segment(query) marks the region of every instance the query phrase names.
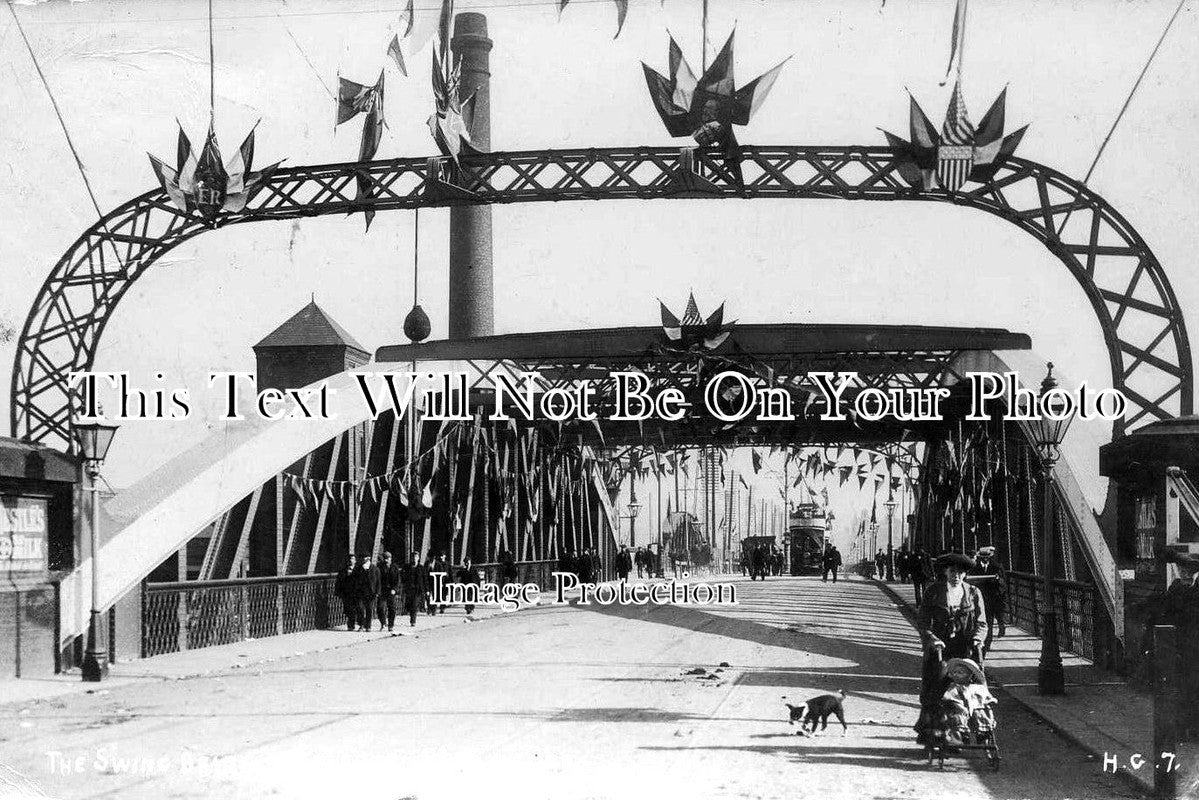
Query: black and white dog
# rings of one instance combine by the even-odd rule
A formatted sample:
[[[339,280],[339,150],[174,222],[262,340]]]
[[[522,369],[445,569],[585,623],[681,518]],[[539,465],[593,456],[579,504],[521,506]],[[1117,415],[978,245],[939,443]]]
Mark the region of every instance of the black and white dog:
[[[840,690],[837,694],[827,694],[812,698],[798,705],[785,703],[789,710],[789,724],[793,725],[799,720],[800,728],[797,734],[804,736],[810,722],[810,730],[812,735],[816,734],[818,722],[822,731],[826,730],[829,717],[835,715],[842,725],[843,729],[842,736],[847,735],[848,729],[844,716],[843,703],[846,694],[844,690]]]

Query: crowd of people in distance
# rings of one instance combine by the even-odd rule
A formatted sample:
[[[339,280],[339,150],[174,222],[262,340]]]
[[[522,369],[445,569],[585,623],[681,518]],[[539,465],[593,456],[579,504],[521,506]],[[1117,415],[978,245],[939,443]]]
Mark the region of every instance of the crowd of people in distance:
[[[456,569],[448,564],[444,553],[429,557],[422,563],[417,552],[411,552],[403,565],[394,563],[391,552],[385,552],[377,566],[370,555],[349,556],[349,562],[336,576],[334,592],[341,602],[347,621],[347,630],[371,631],[374,619],[378,619],[380,630],[393,631],[397,613],[407,614],[411,626],[415,626],[418,614],[444,613],[446,606],[434,603],[432,573],[445,573],[445,583],[479,584],[479,574],[468,556]],[[515,570],[515,563],[509,554],[502,562],[501,575],[509,562]],[[473,613],[474,607],[469,605],[464,607],[467,614]]]
[[[603,573],[603,564],[600,556],[594,548],[584,548],[576,555],[573,549],[569,549],[559,557],[558,571],[575,575],[581,583],[594,583],[600,580]]]

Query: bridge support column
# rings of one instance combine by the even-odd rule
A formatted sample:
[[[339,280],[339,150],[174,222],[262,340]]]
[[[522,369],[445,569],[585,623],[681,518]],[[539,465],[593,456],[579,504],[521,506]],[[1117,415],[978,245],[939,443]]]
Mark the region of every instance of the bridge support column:
[[[494,303],[492,245],[492,213],[490,205],[452,207],[450,211],[450,236],[448,338],[458,339],[494,334]],[[455,58],[461,58],[461,81],[460,96],[464,99],[474,95],[474,113],[471,133],[473,142],[480,150],[490,150],[489,52],[494,44],[487,34],[487,17],[478,13],[463,13],[456,16],[451,46]]]

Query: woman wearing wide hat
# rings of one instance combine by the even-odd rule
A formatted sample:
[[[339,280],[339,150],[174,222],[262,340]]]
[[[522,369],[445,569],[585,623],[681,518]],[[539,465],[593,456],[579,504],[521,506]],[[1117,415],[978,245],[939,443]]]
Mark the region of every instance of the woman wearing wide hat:
[[[924,650],[921,695],[921,716],[915,726],[922,744],[930,715],[934,713],[942,691],[944,662],[953,658],[972,659],[981,664],[983,644],[987,632],[985,603],[979,589],[965,582],[964,577],[976,564],[970,557],[957,553],[947,553],[937,559],[935,565],[938,580],[927,587],[918,614],[918,626]]]

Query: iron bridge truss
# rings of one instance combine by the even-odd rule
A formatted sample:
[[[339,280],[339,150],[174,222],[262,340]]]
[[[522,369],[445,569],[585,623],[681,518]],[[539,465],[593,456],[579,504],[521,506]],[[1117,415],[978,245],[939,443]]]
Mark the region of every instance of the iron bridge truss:
[[[1139,421],[1192,413],[1193,364],[1181,310],[1162,266],[1137,232],[1109,203],[1081,183],[1044,165],[1011,157],[988,185],[969,184],[957,193],[916,191],[900,178],[891,148],[862,146],[744,146],[744,184],[733,181],[716,155],[692,148],[595,148],[489,153],[463,160],[460,169],[439,158],[410,158],[281,169],[252,197],[243,211],[219,216],[211,227],[196,215],[180,213],[158,189],[122,204],[82,234],[56,264],[37,295],[21,334],[13,369],[11,414],[13,435],[54,446],[68,447],[74,402],[67,376],[93,367],[103,331],[132,284],[165,253],[214,226],[348,213],[372,207],[377,211],[472,204],[495,204],[572,200],[690,198],[782,198],[942,202],[979,209],[1006,220],[1036,238],[1068,268],[1085,291],[1102,330],[1109,355],[1113,386],[1129,399],[1128,415],[1114,426],[1117,437]],[[370,200],[355,201],[356,180],[362,176],[371,186]]]

